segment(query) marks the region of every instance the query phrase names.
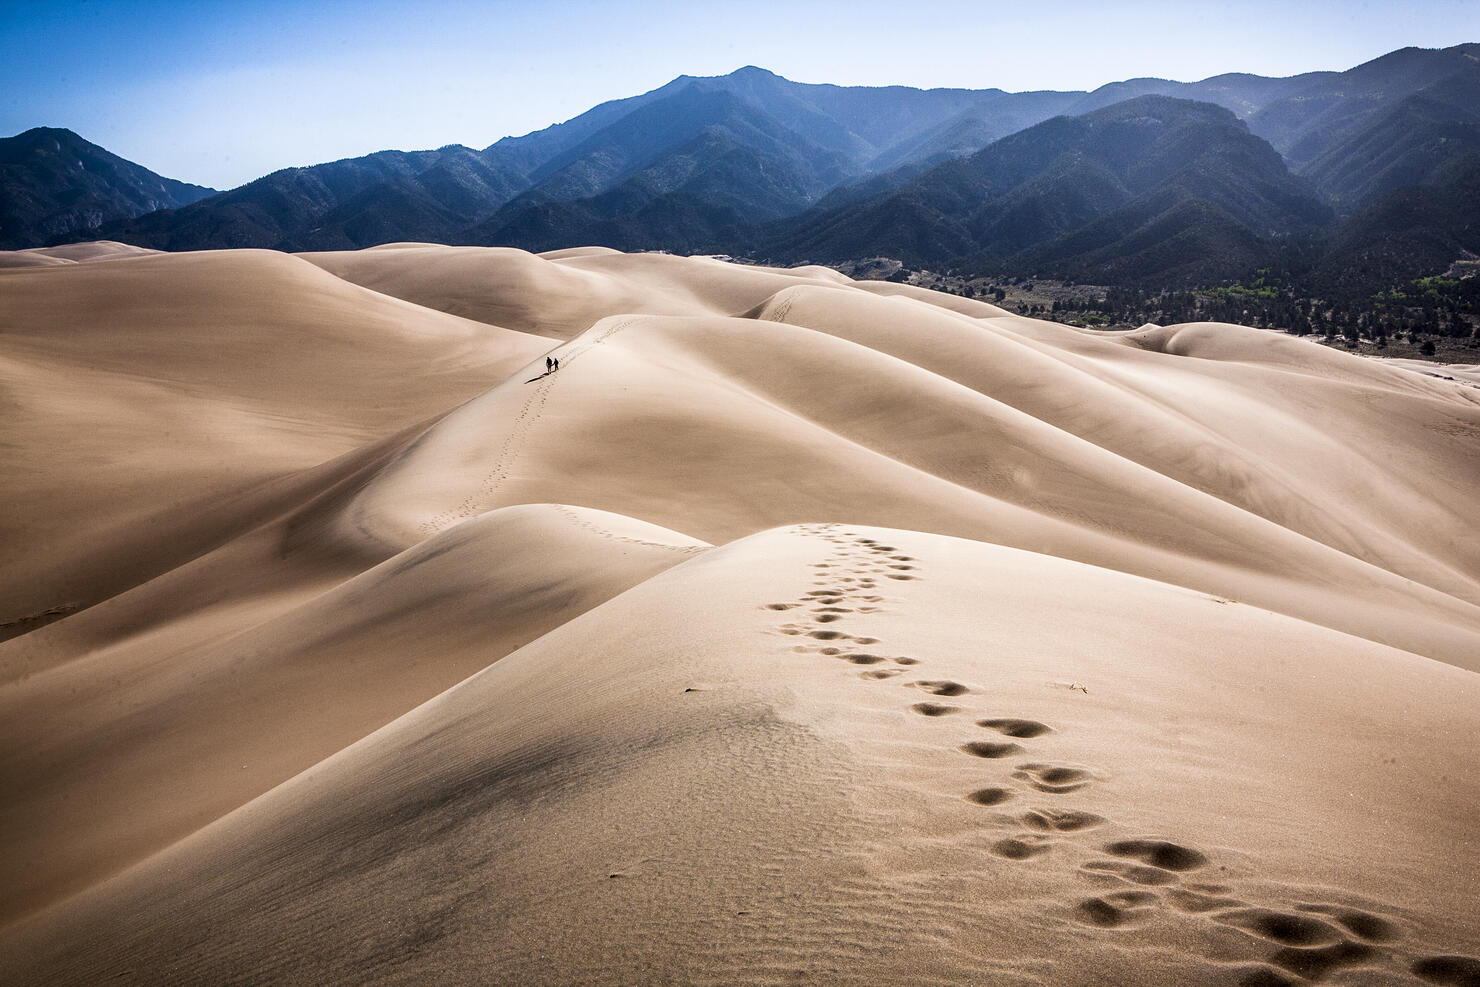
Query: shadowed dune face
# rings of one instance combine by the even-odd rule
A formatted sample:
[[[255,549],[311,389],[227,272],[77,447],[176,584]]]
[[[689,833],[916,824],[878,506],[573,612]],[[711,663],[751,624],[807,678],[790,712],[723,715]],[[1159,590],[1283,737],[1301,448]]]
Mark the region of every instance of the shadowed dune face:
[[[94,982],[123,969],[142,981],[300,980],[711,981],[1283,983],[1347,973],[1370,982],[1439,982],[1479,956],[1462,859],[1480,783],[1471,765],[1480,705],[1480,539],[1469,519],[1480,496],[1480,390],[1241,326],[1174,326],[1105,335],[1013,316],[988,304],[806,268],[785,271],[591,248],[549,253],[396,243],[356,253],[144,255],[100,244],[0,269],[0,377],[6,402],[0,592],[0,839],[0,982]]]
[[[1471,726],[1480,691],[1473,674],[1267,612],[1227,607],[1181,589],[1030,553],[908,531],[810,524],[761,534],[701,554],[568,622],[193,837],[12,934],[2,970],[14,978],[49,969],[66,982],[90,982],[121,961],[166,980],[211,981],[243,975],[317,980],[478,978],[537,983],[616,982],[638,969],[659,980],[916,982],[919,963],[931,982],[980,983],[1053,957],[1052,983],[1218,983],[1229,968],[1354,969],[1395,982],[1412,956],[1454,956],[1474,947],[1468,877],[1451,866],[1465,840],[1476,779],[1431,740]],[[906,645],[913,663],[901,677],[867,677],[831,642],[786,634],[818,589],[841,587],[842,633],[892,664]],[[880,595],[856,586],[879,557],[860,538],[905,550],[921,578]],[[108,954],[77,947],[96,928],[110,929]],[[1000,746],[1006,722],[1017,750],[982,755],[974,745]],[[551,930],[585,929],[551,949]],[[1065,622],[1059,598],[1074,600],[1078,620]],[[880,611],[859,614],[864,598],[882,595]],[[921,690],[952,697],[922,708]],[[1405,767],[1375,767],[1373,750]],[[196,949],[173,947],[188,930]]]
[[[21,910],[61,889],[82,887],[143,851],[163,846],[315,763],[535,638],[644,579],[709,547],[702,542],[630,519],[556,504],[497,510],[436,536],[321,594],[279,586],[278,613],[251,600],[241,603],[245,627],[221,639],[207,641],[163,632],[124,638],[13,682],[0,695],[1,762],[11,798],[1,813],[12,851],[0,869],[9,909]],[[112,617],[182,592],[168,575],[77,618],[107,628]],[[65,648],[67,627],[63,623],[36,633],[32,646]],[[68,803],[85,793],[88,802],[112,807],[106,814],[68,812]],[[239,551],[232,560],[235,571],[262,569],[266,560]],[[219,613],[209,623],[219,632],[238,622]],[[44,748],[27,743],[37,737],[49,738]],[[186,578],[211,578],[199,570]]]
[[[234,534],[267,503],[282,511],[275,488],[337,457],[348,457],[410,426],[441,414],[534,358],[546,345],[523,334],[443,315],[349,285],[295,258],[265,250],[133,257],[35,270],[5,271],[0,289],[0,370],[5,382],[5,437],[19,466],[0,473],[0,540],[7,552],[6,578],[0,588],[0,624],[60,607],[80,608],[127,588],[135,580],[167,570]]]

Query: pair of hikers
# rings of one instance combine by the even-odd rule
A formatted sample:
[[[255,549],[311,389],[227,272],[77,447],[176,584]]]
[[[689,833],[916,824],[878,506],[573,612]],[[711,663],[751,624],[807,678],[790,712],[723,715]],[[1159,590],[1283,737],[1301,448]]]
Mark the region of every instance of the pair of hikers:
[[[546,362],[547,374],[551,373],[559,368],[559,363],[558,358],[547,357]]]

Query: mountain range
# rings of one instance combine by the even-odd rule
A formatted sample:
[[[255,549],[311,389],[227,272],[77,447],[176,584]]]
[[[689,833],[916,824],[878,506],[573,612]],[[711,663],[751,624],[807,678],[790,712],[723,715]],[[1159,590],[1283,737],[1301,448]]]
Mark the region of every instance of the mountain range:
[[[10,138],[0,138],[0,248],[34,247],[58,238],[85,239],[97,232],[104,223],[132,218],[158,210],[179,208],[217,194],[216,190],[163,177],[60,128],[37,127]]]
[[[1372,269],[1379,276],[1414,276],[1480,249],[1468,164],[1480,151],[1480,44],[1436,50],[1402,49],[1343,72],[1314,72],[1282,79],[1232,73],[1190,83],[1136,78],[1081,92],[846,87],[796,83],[751,65],[723,77],[681,77],[649,93],[605,103],[565,123],[477,150],[456,144],[429,151],[391,151],[278,172],[220,193],[161,178],[65,131],[34,129],[0,144],[0,248],[101,237],[170,251],[249,246],[294,250],[350,249],[407,240],[547,250],[592,243],[627,249],[744,254],[771,260],[833,262],[880,253],[914,263],[986,273],[1056,275],[1109,283],[1190,284],[1236,278],[1297,246],[1316,277],[1349,268],[1352,249],[1403,231]]]

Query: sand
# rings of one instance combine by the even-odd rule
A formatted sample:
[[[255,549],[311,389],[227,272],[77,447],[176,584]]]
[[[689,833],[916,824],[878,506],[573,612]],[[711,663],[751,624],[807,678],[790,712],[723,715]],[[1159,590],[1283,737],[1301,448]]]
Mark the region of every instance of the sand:
[[[1191,325],[1102,334],[1016,316],[987,304],[808,267],[786,271],[594,248],[551,253],[401,243],[353,253],[130,254],[107,244],[0,266],[0,376],[5,392],[0,663],[0,982],[298,982],[1174,984],[1475,983],[1480,976],[1477,730],[1480,726],[1480,395],[1464,367],[1436,376],[1240,326]]]

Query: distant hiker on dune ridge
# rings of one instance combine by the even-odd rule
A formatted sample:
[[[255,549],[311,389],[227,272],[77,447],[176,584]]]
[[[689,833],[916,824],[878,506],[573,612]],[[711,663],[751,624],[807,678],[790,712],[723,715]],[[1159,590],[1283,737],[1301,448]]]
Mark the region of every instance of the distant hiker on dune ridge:
[[[558,358],[554,358],[553,363],[553,370],[558,371],[559,367],[559,362]]]
[[[552,370],[552,359],[547,356],[546,361],[546,374],[550,373]]]

